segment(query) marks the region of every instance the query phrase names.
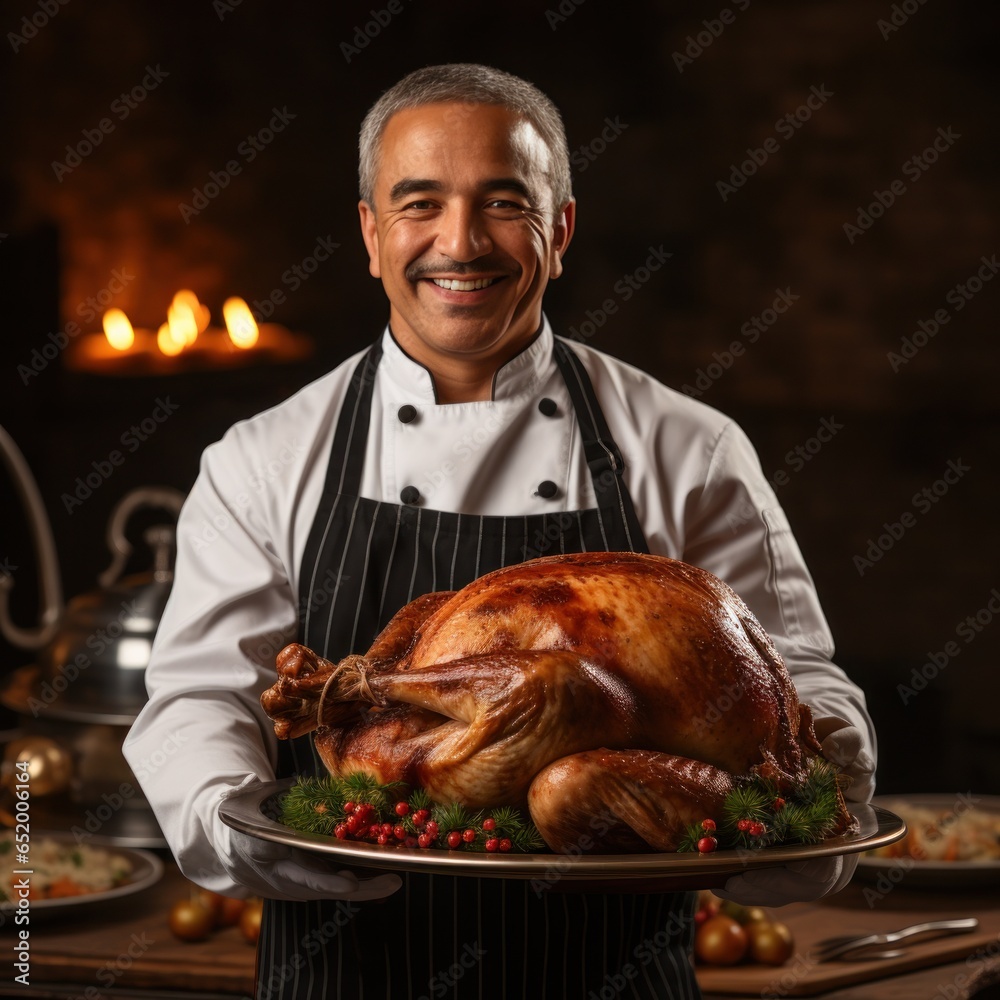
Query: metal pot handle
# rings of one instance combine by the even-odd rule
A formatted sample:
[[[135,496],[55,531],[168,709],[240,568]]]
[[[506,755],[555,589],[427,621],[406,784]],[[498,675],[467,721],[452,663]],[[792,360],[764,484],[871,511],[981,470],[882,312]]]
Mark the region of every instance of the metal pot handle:
[[[56,636],[64,610],[60,572],[53,533],[37,484],[23,455],[11,436],[0,426],[0,457],[12,475],[15,487],[24,505],[39,562],[39,589],[42,606],[39,626],[32,628],[22,628],[14,624],[9,614],[9,595],[14,583],[13,577],[5,571],[0,572],[0,630],[7,640],[23,649],[37,650],[47,645]]]
[[[163,508],[172,512],[175,519],[179,514],[185,498],[185,493],[170,487],[140,487],[126,495],[116,506],[109,521],[107,532],[107,543],[113,557],[111,564],[97,579],[101,587],[109,587],[118,579],[124,569],[133,547],[125,535],[124,529],[131,515],[138,509],[146,507]]]

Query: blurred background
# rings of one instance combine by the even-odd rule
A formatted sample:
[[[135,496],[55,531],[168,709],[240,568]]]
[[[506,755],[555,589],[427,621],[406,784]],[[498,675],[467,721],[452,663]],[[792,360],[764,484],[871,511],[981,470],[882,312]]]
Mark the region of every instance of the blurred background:
[[[836,636],[839,663],[865,688],[881,739],[880,791],[994,791],[1000,787],[998,489],[998,215],[996,9],[964,0],[664,3],[567,0],[459,6],[428,0],[319,5],[228,0],[139,5],[111,0],[14,0],[3,12],[0,279],[7,327],[0,341],[0,423],[19,445],[38,484],[51,522],[66,597],[91,591],[111,560],[104,535],[115,504],[138,486],[191,487],[202,450],[235,421],[276,403],[377,337],[388,313],[380,284],[369,277],[356,212],[356,135],[366,108],[406,71],[434,62],[479,60],[522,75],[548,92],[565,114],[579,208],[578,232],[546,307],[553,324],[734,416],[749,433],[803,548]],[[10,475],[2,469],[1,564],[13,581],[12,615],[24,627],[38,620],[38,563]],[[152,342],[179,290],[191,290],[212,317],[198,347],[169,359]],[[266,326],[254,348],[234,348],[221,333],[224,301],[240,296]],[[121,308],[139,333],[130,353],[104,345],[102,315]],[[133,573],[153,564],[141,534],[155,512],[141,511],[130,524]],[[0,674],[30,665],[35,654],[0,640]],[[655,270],[645,265],[656,250],[670,259]]]

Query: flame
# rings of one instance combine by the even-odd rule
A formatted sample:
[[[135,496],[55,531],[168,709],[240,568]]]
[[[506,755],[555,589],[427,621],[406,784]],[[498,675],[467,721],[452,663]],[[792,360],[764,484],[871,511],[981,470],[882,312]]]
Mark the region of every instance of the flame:
[[[259,336],[258,326],[248,305],[241,297],[230,297],[223,305],[223,316],[230,339],[237,348],[247,349],[255,345]]]
[[[178,303],[175,298],[168,310],[167,321],[171,337],[182,349],[193,344],[198,336],[198,328],[196,315],[189,305],[183,302]]]
[[[189,339],[188,343],[192,343],[196,336],[208,327],[210,320],[210,310],[198,300],[197,295],[192,291],[185,289],[177,292],[174,296],[170,307],[189,314],[193,319],[196,331],[194,336]]]
[[[160,326],[157,335],[157,345],[159,349],[164,355],[172,357],[180,353],[185,346],[184,342],[180,342],[176,339],[168,322]]]
[[[104,314],[102,321],[105,337],[113,349],[120,351],[126,351],[133,346],[135,338],[134,330],[125,313],[121,309],[111,308]]]

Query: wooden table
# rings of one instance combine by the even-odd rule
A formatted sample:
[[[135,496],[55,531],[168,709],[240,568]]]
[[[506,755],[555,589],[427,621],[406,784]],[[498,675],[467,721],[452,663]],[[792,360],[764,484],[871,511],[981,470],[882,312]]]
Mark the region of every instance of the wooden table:
[[[996,885],[959,893],[916,891],[899,886],[869,908],[861,885],[854,884],[834,898],[816,903],[791,905],[771,913],[791,926],[798,948],[790,963],[779,969],[750,966],[727,969],[698,968],[706,1000],[730,1000],[735,996],[821,996],[828,1000],[960,1000],[974,965],[988,958],[1000,963],[1000,892]],[[221,1000],[252,996],[255,950],[231,927],[200,943],[183,943],[172,936],[166,921],[171,903],[187,894],[189,886],[170,861],[163,879],[144,893],[54,918],[34,918],[30,927],[31,985],[28,989],[13,982],[10,957],[14,938],[10,921],[0,931],[0,946],[4,951],[0,996],[132,1000],[168,1000],[174,998]],[[808,959],[809,946],[825,936],[852,930],[889,930],[928,916],[978,916],[982,925],[977,933],[914,946],[905,962],[836,963],[818,967]],[[929,967],[914,969],[914,962],[933,962]],[[968,958],[984,948],[983,959]]]
[[[955,892],[911,889],[901,883],[879,899],[873,897],[870,886],[857,880],[833,898],[814,903],[796,904],[770,911],[773,917],[788,923],[796,941],[796,954],[781,968],[746,966],[724,969],[698,967],[698,975],[706,1000],[732,1000],[733,996],[774,997],[818,996],[834,1000],[963,1000],[974,972],[988,965],[1000,965],[1000,888],[995,884]],[[975,916],[981,921],[978,931],[911,945],[900,958],[817,964],[810,958],[810,948],[818,941],[837,934],[891,931],[922,920]]]
[[[182,942],[172,935],[166,919],[173,902],[188,895],[191,886],[168,859],[163,879],[143,893],[77,910],[68,909],[57,918],[37,910],[30,924],[30,988],[14,983],[8,956],[14,935],[9,921],[0,931],[0,948],[5,949],[0,996],[71,997],[86,1000],[183,997],[204,999],[252,997],[255,951],[235,927],[219,930],[206,942]]]

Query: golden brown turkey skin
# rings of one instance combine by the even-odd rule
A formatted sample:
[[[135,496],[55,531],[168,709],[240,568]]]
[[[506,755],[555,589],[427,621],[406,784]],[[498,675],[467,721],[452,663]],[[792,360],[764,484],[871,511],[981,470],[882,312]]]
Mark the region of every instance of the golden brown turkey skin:
[[[529,810],[545,842],[560,853],[634,853],[650,850],[673,851],[689,825],[720,814],[723,803],[733,786],[730,774],[706,763],[668,754],[634,750],[618,751],[599,749],[568,756],[545,767],[533,781],[529,795]]]
[[[384,781],[399,780],[423,786],[434,799],[475,805],[524,804],[533,780],[551,763],[591,751],[632,753],[634,775],[649,765],[645,754],[671,755],[675,763],[657,765],[663,785],[678,784],[684,800],[697,798],[697,784],[675,759],[734,776],[762,773],[781,781],[802,777],[807,755],[819,753],[807,709],[799,706],[793,685],[770,640],[738,596],[710,573],[673,559],[628,553],[585,553],[532,560],[487,574],[458,592],[426,595],[399,611],[367,653],[332,664],[299,645],[288,646],[278,657],[279,681],[261,699],[280,737],[317,729],[316,748],[332,774],[364,769]],[[599,763],[586,758],[590,801],[603,794]],[[719,782],[712,779],[699,814],[706,816]],[[583,770],[566,771],[580,784]]]

